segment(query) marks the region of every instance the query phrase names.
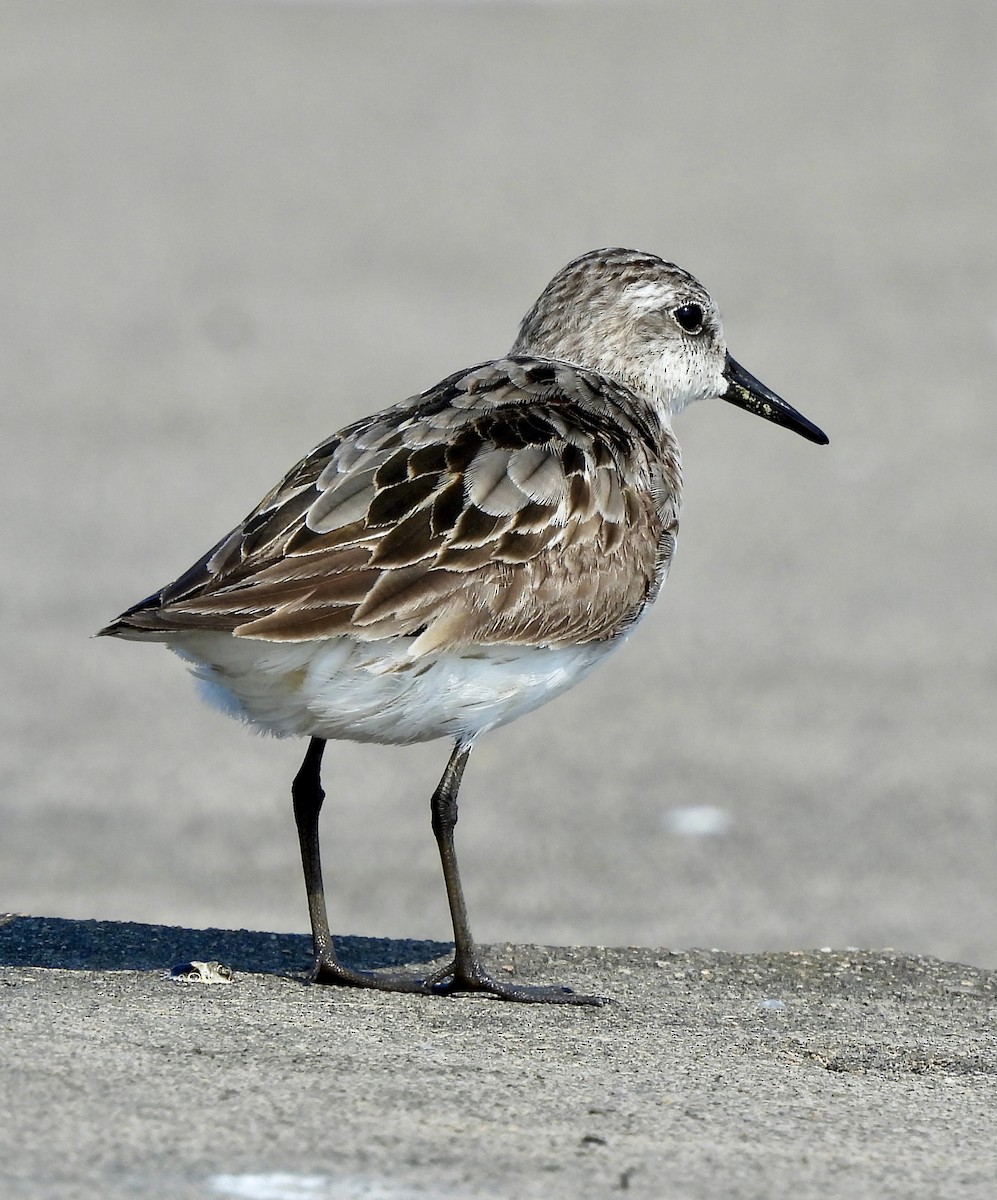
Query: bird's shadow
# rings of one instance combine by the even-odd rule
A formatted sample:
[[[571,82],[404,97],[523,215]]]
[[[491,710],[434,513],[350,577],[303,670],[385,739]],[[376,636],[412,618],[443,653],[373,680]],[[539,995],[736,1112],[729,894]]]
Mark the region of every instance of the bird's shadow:
[[[311,938],[303,935],[215,929],[194,929],[122,922],[0,915],[0,966],[104,971],[169,970],[178,963],[193,961],[217,961],[241,972],[306,977],[311,968]],[[363,970],[424,964],[453,952],[451,943],[354,937],[336,937],[335,948],[346,964]]]

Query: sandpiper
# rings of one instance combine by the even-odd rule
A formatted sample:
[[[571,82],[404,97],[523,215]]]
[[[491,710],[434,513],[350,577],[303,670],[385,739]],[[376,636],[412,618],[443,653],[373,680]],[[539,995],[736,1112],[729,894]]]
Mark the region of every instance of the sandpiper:
[[[675,548],[681,493],[680,453],[671,418],[692,401],[718,397],[824,445],[824,433],[737,364],[727,352],[721,317],[711,296],[693,276],[652,254],[611,247],[584,254],[555,275],[524,319],[508,356],[459,371],[424,393],[349,425],[303,458],[245,519],[182,575],[112,621],[101,634],[164,643],[190,663],[207,699],[261,731],[311,739],[291,789],[311,921],[316,982],[430,994],[481,992],[512,1001],[598,1005],[603,999],[556,986],[531,986],[493,979],[475,953],[454,849],[458,788],[477,737],[537,707],[579,682],[631,633],[660,591]],[[454,960],[428,977],[351,969],[335,956],[325,907],[319,850],[322,754],[328,739],[404,744],[445,737],[455,744],[430,806],[454,926]]]

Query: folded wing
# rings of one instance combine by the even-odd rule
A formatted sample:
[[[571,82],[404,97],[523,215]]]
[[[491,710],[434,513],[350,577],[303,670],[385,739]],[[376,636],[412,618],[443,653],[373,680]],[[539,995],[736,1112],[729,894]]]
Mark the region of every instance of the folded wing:
[[[364,640],[413,635],[413,655],[474,644],[523,643],[552,645],[612,637],[636,618],[657,590],[671,555],[677,523],[679,480],[678,456],[669,432],[650,428],[628,391],[579,369],[543,360],[508,358],[453,376],[422,396],[351,426],[304,458],[240,525],[180,578],[121,616],[102,632],[127,637],[155,637],[192,630],[217,630],[248,638],[295,641],[350,634]]]

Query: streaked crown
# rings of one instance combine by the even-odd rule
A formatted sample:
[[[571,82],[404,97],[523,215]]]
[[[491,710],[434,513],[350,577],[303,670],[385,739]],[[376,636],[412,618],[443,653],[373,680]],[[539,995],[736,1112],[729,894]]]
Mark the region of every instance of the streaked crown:
[[[511,353],[559,359],[615,377],[655,406],[663,421],[693,400],[721,396],[727,388],[724,372],[726,346],[721,318],[714,301],[704,287],[688,272],[651,254],[620,248],[594,250],[570,262],[552,279],[522,323]]]

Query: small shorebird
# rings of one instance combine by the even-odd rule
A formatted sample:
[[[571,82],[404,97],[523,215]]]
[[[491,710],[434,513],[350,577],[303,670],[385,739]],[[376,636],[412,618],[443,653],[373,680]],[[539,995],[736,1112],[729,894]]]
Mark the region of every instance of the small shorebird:
[[[694,399],[721,398],[823,445],[827,436],[730,358],[717,305],[695,277],[653,255],[614,247],[584,254],[557,274],[524,319],[509,355],[456,373],[422,394],[356,422],[312,450],[245,519],[185,573],[111,622],[101,634],[165,643],[190,663],[208,699],[263,732],[311,738],[292,791],[313,935],[316,982],[430,994],[479,991],[512,1001],[583,1004],[604,1002],[562,987],[533,987],[493,979],[475,954],[454,849],[458,788],[476,737],[535,708],[576,684],[629,635],[660,591],[676,544],[681,486],[680,455],[670,419]],[[326,913],[319,853],[320,766],[327,739],[406,744],[445,737],[455,745],[430,806],[455,931],[454,961],[427,978],[351,969],[336,959]]]

